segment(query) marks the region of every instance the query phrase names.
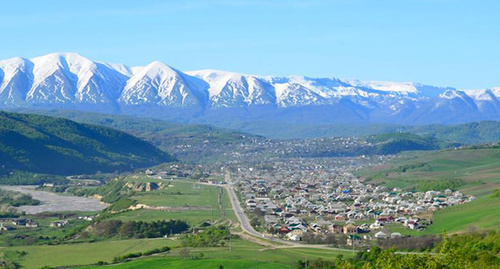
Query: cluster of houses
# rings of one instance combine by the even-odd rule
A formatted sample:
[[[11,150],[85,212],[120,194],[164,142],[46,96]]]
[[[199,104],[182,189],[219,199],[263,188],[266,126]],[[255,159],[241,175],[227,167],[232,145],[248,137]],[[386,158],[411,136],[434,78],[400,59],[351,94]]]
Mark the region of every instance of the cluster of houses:
[[[304,160],[279,164],[275,164],[273,168],[245,167],[239,166],[233,177],[244,200],[247,210],[264,217],[262,223],[268,231],[288,239],[298,241],[305,232],[320,234],[343,234],[348,236],[347,244],[357,244],[364,240],[394,238],[401,237],[401,234],[388,232],[395,225],[401,225],[413,230],[423,229],[432,223],[432,212],[442,208],[470,202],[475,197],[467,196],[460,192],[448,190],[444,191],[410,192],[395,188],[391,189],[373,184],[353,175],[352,171],[360,166],[355,158],[338,160],[328,158],[321,163]]]
[[[16,218],[12,219],[2,219],[2,223],[0,223],[0,231],[7,231],[14,230],[16,226],[17,227],[37,228],[39,225],[38,223],[32,220],[30,220],[22,218]]]
[[[0,231],[9,231],[13,230],[17,227],[36,228],[40,227],[38,222],[24,218],[4,218],[0,220]],[[48,225],[51,227],[55,227],[55,228],[67,226],[70,222],[69,218],[63,220],[57,220],[53,221]],[[77,218],[78,220],[93,221],[97,216],[78,216]]]

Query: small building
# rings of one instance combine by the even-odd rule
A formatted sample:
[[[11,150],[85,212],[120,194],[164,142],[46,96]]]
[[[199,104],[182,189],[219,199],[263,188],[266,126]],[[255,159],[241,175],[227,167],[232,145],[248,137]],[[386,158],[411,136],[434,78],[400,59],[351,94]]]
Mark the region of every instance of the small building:
[[[343,230],[344,232],[344,234],[356,234],[357,232],[357,228],[356,226],[352,224],[347,224],[349,225],[344,226]]]
[[[16,219],[12,221],[12,224],[16,226],[25,226],[28,221],[25,219]]]
[[[69,222],[65,220],[63,221],[54,221],[50,223],[50,227],[62,227],[68,224]]]
[[[360,246],[362,241],[361,237],[358,235],[349,235],[349,237],[347,239],[347,245],[350,246]]]
[[[397,238],[401,238],[402,237],[401,233],[393,232],[392,234],[391,232],[390,238],[392,239]]]
[[[32,221],[28,221],[25,226],[31,228],[35,228],[39,227],[39,224],[36,222]]]
[[[279,233],[286,234],[290,232],[290,229],[286,228],[288,227],[282,226],[278,231]]]
[[[345,221],[345,216],[340,214],[337,214],[334,218],[335,221]]]
[[[331,233],[335,234],[339,234],[343,233],[343,226],[338,224],[335,224],[335,223],[331,225],[329,230],[330,230]]]
[[[4,226],[2,223],[0,226],[0,231],[8,231],[13,230],[15,229],[11,226]]]
[[[387,239],[388,237],[389,236],[385,233],[381,231],[379,232],[377,232],[374,236],[375,238],[380,239]]]

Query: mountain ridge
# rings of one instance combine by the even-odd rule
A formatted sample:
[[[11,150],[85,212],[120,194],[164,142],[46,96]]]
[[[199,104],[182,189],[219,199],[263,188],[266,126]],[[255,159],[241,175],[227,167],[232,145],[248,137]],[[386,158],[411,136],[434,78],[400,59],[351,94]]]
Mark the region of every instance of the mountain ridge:
[[[363,81],[334,78],[314,78],[303,76],[278,77],[243,74],[210,69],[184,72],[156,60],[145,67],[129,67],[125,65],[92,61],[76,53],[54,53],[30,59],[16,58],[0,61],[0,108],[19,107],[60,108],[143,115],[161,118],[212,123],[216,117],[261,120],[281,118],[286,121],[293,121],[298,114],[304,121],[322,119],[327,123],[336,122],[352,122],[367,123],[392,122],[410,124],[447,123],[459,123],[471,121],[500,119],[500,88],[472,90],[460,90],[450,87],[441,87],[409,82]]]

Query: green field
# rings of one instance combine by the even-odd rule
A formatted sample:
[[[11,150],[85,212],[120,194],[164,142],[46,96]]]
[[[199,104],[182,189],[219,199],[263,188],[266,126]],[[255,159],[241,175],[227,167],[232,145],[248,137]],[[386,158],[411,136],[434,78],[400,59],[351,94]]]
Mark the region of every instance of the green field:
[[[393,224],[386,227],[393,232],[399,232],[403,234],[416,236],[426,234],[441,234],[444,230],[450,233],[457,233],[467,231],[490,230],[498,230],[500,227],[500,199],[486,198],[481,198],[472,202],[440,210],[434,213],[433,218],[433,224],[423,231],[417,231],[408,229],[399,224]]]
[[[277,263],[263,262],[259,262],[243,260],[215,259],[184,260],[179,258],[152,258],[150,259],[142,259],[118,265],[114,265],[105,267],[83,267],[86,268],[118,268],[122,269],[135,268],[169,268],[173,269],[177,268],[188,269],[211,268],[217,268],[221,265],[226,269],[258,269],[270,269],[293,268],[288,265]]]
[[[409,188],[414,186],[418,186],[418,182],[422,180],[457,179],[463,180],[466,183],[458,189],[469,195],[482,196],[486,196],[492,192],[495,188],[500,188],[500,149],[496,148],[490,148],[488,149],[467,149],[429,152],[418,152],[406,153],[388,164],[368,169],[360,173],[360,175],[376,182],[382,183],[389,187]]]
[[[349,251],[339,251],[324,249],[291,248],[283,249],[268,249],[260,245],[239,239],[233,239],[231,248],[227,247],[209,248],[200,248],[190,249],[190,255],[194,256],[198,256],[203,252],[203,258],[193,260],[193,259],[182,260],[179,254],[180,249],[175,249],[169,254],[159,257],[154,257],[137,260],[117,265],[113,265],[104,267],[121,268],[217,268],[221,264],[226,268],[295,268],[296,261],[300,259],[305,260],[311,260],[321,258],[327,260],[334,259],[337,255],[341,254],[345,257],[351,257],[353,254]]]
[[[106,241],[91,243],[72,244],[48,245],[13,247],[1,249],[1,251],[14,252],[18,251],[20,252],[24,251],[28,253],[17,262],[24,268],[39,268],[45,266],[51,266],[84,265],[96,263],[100,261],[111,262],[114,257],[130,253],[135,253],[165,246],[173,246],[179,244],[177,240],[163,239],[136,239],[126,240]]]
[[[500,229],[500,200],[487,197],[495,190],[500,188],[500,148],[485,148],[483,149],[467,149],[427,152],[420,152],[406,153],[388,164],[371,168],[361,172],[360,175],[370,180],[392,187],[409,188],[419,186],[419,182],[437,182],[441,180],[455,180],[464,182],[457,189],[467,194],[475,196],[479,199],[469,203],[448,208],[435,212],[433,216],[433,224],[423,231],[415,231],[405,228],[399,224],[394,224],[387,227],[390,231],[411,235],[434,234],[440,233],[444,230],[451,233],[463,232],[470,230]]]
[[[152,179],[142,175],[135,175],[127,177],[127,181],[142,182],[162,182],[169,185],[166,189],[149,192],[141,192],[132,197],[137,203],[155,207],[169,207],[169,211],[162,211],[146,209],[128,211],[114,215],[112,218],[129,221],[135,221],[139,220],[146,221],[151,221],[169,219],[177,219],[186,221],[188,224],[196,226],[206,221],[214,221],[221,222],[229,220],[236,224],[237,220],[231,207],[227,193],[225,189],[217,186],[205,185],[185,180],[181,181],[169,181],[158,179]],[[219,194],[221,199],[219,204]]]
[[[138,201],[138,203],[154,206],[183,207],[209,207],[218,208],[217,194],[217,187],[179,181],[166,181],[165,183],[173,186],[162,190],[147,192],[142,192],[131,198]]]
[[[349,251],[341,251],[325,249],[294,248],[270,249],[254,243],[235,238],[231,241],[231,246],[221,247],[190,248],[190,255],[199,257],[202,252],[204,257],[197,259],[181,259],[180,248],[174,248],[169,254],[158,254],[152,257],[143,258],[129,262],[108,266],[115,268],[207,268],[206,266],[217,266],[222,263],[225,268],[289,268],[294,265],[297,260],[311,260],[320,258],[330,260],[341,254],[345,257],[350,257],[354,254]],[[24,268],[39,268],[45,266],[59,266],[80,265],[86,268],[93,268],[97,266],[84,266],[95,264],[101,261],[110,263],[114,257],[132,253],[142,252],[156,248],[166,246],[174,247],[180,245],[180,240],[170,239],[133,239],[129,240],[116,240],[91,243],[30,246],[3,248],[0,252],[12,257],[21,256],[14,260]],[[26,255],[19,255],[21,251],[26,251]]]

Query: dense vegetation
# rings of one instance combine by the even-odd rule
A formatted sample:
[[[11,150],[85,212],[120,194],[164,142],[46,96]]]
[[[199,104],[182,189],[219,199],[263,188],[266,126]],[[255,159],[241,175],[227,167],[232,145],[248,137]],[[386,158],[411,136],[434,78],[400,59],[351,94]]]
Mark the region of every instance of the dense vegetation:
[[[0,174],[7,176],[14,171],[25,171],[34,173],[62,175],[103,172],[109,172],[130,170],[139,167],[144,167],[173,160],[168,154],[159,150],[152,145],[126,133],[103,127],[77,123],[69,120],[30,114],[23,114],[0,112]]]
[[[332,261],[328,261],[320,259],[311,261],[305,261],[299,260],[297,263],[297,268],[305,268],[324,269],[337,268],[388,269],[440,268],[458,269],[479,268],[491,269],[500,267],[500,257],[497,256],[500,249],[500,233],[496,232],[490,232],[486,233],[481,233],[462,235],[456,235],[449,237],[445,234],[442,241],[433,248],[428,248],[426,252],[414,254],[409,254],[399,253],[393,248],[383,250],[377,247],[373,247],[369,252],[358,252],[356,257],[346,260],[339,257]]]
[[[41,201],[32,198],[32,196],[27,194],[23,194],[19,192],[11,191],[0,189],[0,204],[7,204],[11,206],[18,207],[24,205],[39,205]]]
[[[161,149],[174,154],[176,158],[182,161],[195,162],[213,162],[224,159],[223,152],[227,152],[233,150],[235,145],[243,143],[250,143],[255,140],[262,140],[265,138],[250,134],[227,129],[198,124],[187,124],[173,123],[155,119],[120,115],[112,115],[84,112],[62,111],[36,111],[36,113],[62,117],[79,122],[103,126],[127,132],[147,141]],[[190,144],[189,150],[179,150],[179,146]]]
[[[422,136],[432,136],[442,141],[446,141],[452,143],[463,143],[467,144],[484,143],[492,143],[500,141],[500,121],[487,121],[477,122],[455,125],[439,125],[441,124],[411,126],[387,124],[320,124],[314,123],[306,124],[272,121],[267,122],[259,121],[254,121],[250,122],[235,122],[232,124],[227,124],[225,127],[265,136],[270,138],[287,139],[308,139],[322,137],[365,137],[378,134],[402,132],[416,134]]]
[[[66,178],[62,176],[33,173],[22,171],[14,171],[7,174],[1,174],[5,170],[0,169],[0,180],[1,184],[8,185],[41,185],[47,183],[64,184],[68,182]]]
[[[184,221],[176,220],[164,220],[151,222],[133,221],[123,222],[119,220],[108,220],[106,221],[102,221],[95,224],[92,230],[92,234],[104,238],[108,238],[116,236],[123,238],[157,238],[172,234],[178,234],[187,231],[189,227]]]
[[[228,228],[224,226],[219,226],[217,227],[210,227],[197,234],[191,235],[186,236],[183,240],[183,245],[187,247],[208,247],[225,246],[226,242],[230,240],[230,232]]]
[[[430,190],[441,191],[443,192],[447,189],[454,191],[458,190],[460,187],[467,184],[464,180],[460,179],[438,179],[436,180],[422,180],[418,182],[414,188],[416,190],[421,192],[425,192]]]
[[[150,256],[154,254],[162,253],[170,251],[171,248],[168,246],[163,246],[165,247],[157,248],[143,252],[126,254],[126,255],[114,257],[113,259],[113,263],[118,263],[127,261],[131,259],[147,256]]]
[[[383,134],[372,136],[367,139],[370,142],[379,144],[378,145],[375,153],[382,154],[396,154],[402,151],[415,150],[433,150],[438,149],[446,146],[435,138],[430,136],[424,137],[419,136],[414,134],[406,133],[386,133]]]

